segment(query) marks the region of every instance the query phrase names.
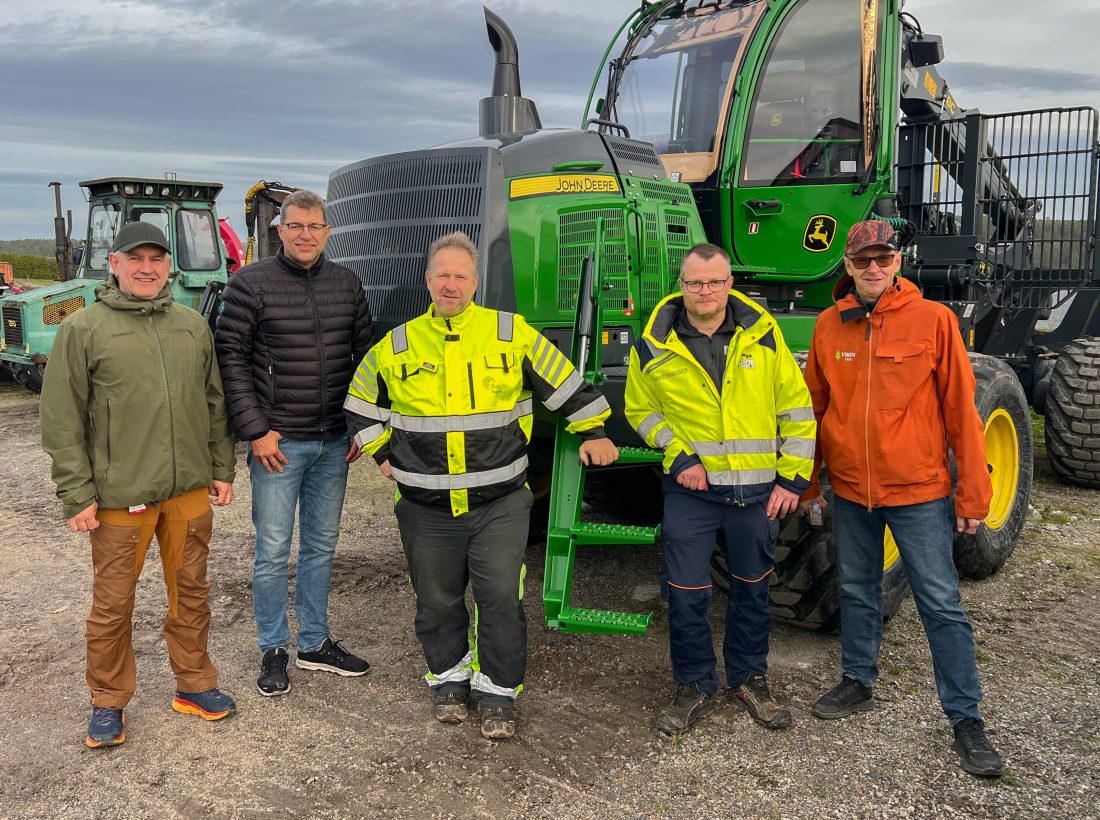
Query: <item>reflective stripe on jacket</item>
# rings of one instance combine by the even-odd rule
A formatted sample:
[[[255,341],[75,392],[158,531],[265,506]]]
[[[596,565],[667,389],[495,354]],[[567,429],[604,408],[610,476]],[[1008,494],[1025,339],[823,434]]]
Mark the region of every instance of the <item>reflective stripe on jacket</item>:
[[[526,480],[527,447],[532,432],[533,391],[548,409],[561,412],[568,420],[568,430],[585,438],[603,437],[603,422],[611,413],[606,399],[582,378],[565,355],[520,316],[471,305],[455,318],[437,318],[430,311],[394,329],[367,353],[354,376],[345,405],[350,430],[358,444],[380,463],[388,458],[402,495],[424,504],[449,505],[454,516],[462,515],[473,505],[488,502],[522,486]]]
[[[983,427],[975,405],[975,378],[956,318],[948,307],[924,299],[915,284],[901,278],[880,297],[871,315],[855,297],[849,277],[843,277],[836,288],[837,305],[823,312],[816,322],[806,375],[819,425],[820,456],[826,463],[829,482],[837,495],[867,507],[907,505],[942,499],[951,493],[951,479],[947,451],[949,443],[955,454],[958,470],[956,508],[958,516],[985,519],[993,489],[986,465]],[[816,472],[806,498],[820,493]]]
[[[675,472],[690,458],[697,457],[705,467],[710,486],[733,488],[731,496],[744,504],[765,500],[776,483],[799,494],[808,487],[814,456],[815,424],[809,395],[798,365],[786,345],[775,319],[753,302],[732,290],[728,297],[738,328],[728,349],[721,393],[673,330],[683,306],[683,294],[672,294],[657,305],[641,338],[631,350],[625,399],[627,419],[649,446],[664,450],[664,472]]]

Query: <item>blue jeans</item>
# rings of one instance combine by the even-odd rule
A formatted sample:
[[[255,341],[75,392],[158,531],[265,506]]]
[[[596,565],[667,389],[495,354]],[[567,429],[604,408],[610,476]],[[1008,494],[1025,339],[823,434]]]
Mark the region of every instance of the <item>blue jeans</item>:
[[[289,566],[296,507],[299,515],[299,545],[295,592],[295,611],[299,626],[298,651],[316,651],[329,635],[327,612],[333,558],[338,538],[348,470],[345,460],[348,440],[295,440],[284,438],[278,444],[288,460],[281,473],[269,473],[248,453],[252,494],[252,517],[256,533],[253,572],[253,601],[261,651],[289,647],[290,631],[287,617]]]
[[[931,651],[936,684],[942,707],[952,725],[965,718],[980,719],[978,704],[981,699],[972,628],[961,606],[956,568],[953,559],[954,511],[949,499],[869,510],[861,505],[836,496],[834,510],[840,588],[842,661],[843,673],[870,687],[878,676],[877,662],[883,631],[882,608],[883,540],[887,524],[890,528],[899,550]]]

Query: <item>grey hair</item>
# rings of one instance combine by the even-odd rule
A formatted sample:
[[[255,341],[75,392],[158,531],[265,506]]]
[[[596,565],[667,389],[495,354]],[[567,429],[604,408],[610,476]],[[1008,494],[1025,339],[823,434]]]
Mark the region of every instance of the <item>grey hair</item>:
[[[314,192],[304,189],[299,189],[288,195],[283,201],[280,210],[280,222],[286,223],[288,208],[297,207],[308,211],[316,209],[321,210],[323,215],[327,213],[324,199]],[[327,214],[324,219],[327,223]]]
[[[466,252],[472,259],[476,275],[480,259],[478,249],[470,237],[462,231],[456,231],[442,236],[433,241],[429,247],[427,260],[427,269],[430,270],[436,254],[445,249],[458,249]]]

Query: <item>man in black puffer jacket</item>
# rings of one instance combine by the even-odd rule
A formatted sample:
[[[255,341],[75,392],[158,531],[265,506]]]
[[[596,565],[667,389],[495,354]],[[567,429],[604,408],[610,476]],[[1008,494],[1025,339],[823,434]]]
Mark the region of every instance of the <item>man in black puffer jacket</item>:
[[[225,289],[215,342],[231,422],[238,438],[251,444],[248,456],[252,493],[252,513],[256,536],[253,581],[254,610],[263,657],[257,687],[263,696],[285,695],[290,689],[287,667],[290,635],[288,620],[288,568],[296,507],[299,511],[299,547],[294,607],[299,627],[296,664],[300,669],[329,671],[344,676],[363,676],[370,666],[331,638],[327,617],[329,587],[349,464],[359,456],[358,448],[349,444],[342,406],[356,367],[373,342],[372,320],[361,284],[353,272],[323,257],[329,232],[322,198],[303,189],[288,196],[282,205],[278,230],[283,246],[277,255],[240,269]]]

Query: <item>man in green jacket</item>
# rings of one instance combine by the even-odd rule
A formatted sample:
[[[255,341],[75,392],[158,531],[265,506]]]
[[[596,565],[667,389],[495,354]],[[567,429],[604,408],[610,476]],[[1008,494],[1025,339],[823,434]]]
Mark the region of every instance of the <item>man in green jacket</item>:
[[[131,635],[136,583],[153,536],[157,537],[169,599],[164,632],[177,689],[172,708],[213,721],[235,713],[234,700],[217,688],[217,671],[206,652],[210,617],[206,564],[213,517],[208,494],[219,507],[233,501],[234,453],[211,335],[205,320],[193,310],[174,303],[167,283],[170,247],[162,231],[149,223],[133,222],[121,227],[108,258],[114,275],[96,289],[96,301],[60,325],[47,368],[41,400],[42,442],[52,461],[52,474],[70,531],[90,534],[93,569],[91,612],[87,621],[87,676],[93,709],[85,743],[90,747],[113,747],[125,741],[123,710],[137,687]]]

